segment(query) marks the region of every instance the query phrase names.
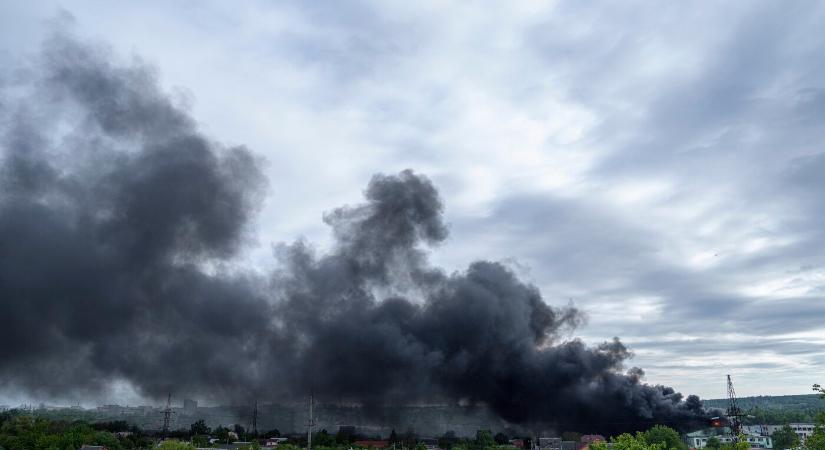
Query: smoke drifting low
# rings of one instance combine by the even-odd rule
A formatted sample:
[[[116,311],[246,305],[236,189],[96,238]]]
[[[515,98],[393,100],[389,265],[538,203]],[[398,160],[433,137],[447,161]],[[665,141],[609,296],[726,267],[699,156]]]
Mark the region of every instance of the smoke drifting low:
[[[80,42],[64,32],[48,40],[37,62],[19,77],[26,81],[4,84],[0,101],[2,152],[0,185],[0,388],[48,398],[95,395],[119,382],[129,383],[143,396],[160,398],[171,392],[216,400],[301,397],[311,390],[323,401],[357,402],[369,408],[391,403],[446,401],[481,402],[512,423],[613,431],[644,428],[656,421],[684,428],[706,416],[697,397],[640,382],[641,369],[623,370],[630,353],[617,338],[594,348],[559,337],[580,324],[583,316],[574,307],[548,307],[538,290],[497,262],[479,261],[452,275],[428,263],[427,248],[445,241],[448,233],[438,192],[428,179],[411,171],[373,177],[365,190],[365,203],[336,209],[323,217],[335,236],[334,249],[322,254],[303,241],[276,247],[280,270],[266,277],[241,272],[234,263],[247,241],[248,225],[267,185],[255,156],[242,147],[226,147],[203,136],[185,110],[160,90],[153,71],[141,64],[121,65],[105,48]]]

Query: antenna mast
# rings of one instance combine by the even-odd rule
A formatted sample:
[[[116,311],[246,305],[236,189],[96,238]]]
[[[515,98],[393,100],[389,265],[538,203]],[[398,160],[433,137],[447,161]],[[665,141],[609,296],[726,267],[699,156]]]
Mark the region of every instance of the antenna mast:
[[[726,414],[729,420],[731,431],[733,435],[732,437],[735,443],[737,441],[741,432],[741,417],[743,416],[742,412],[737,403],[736,395],[730,375],[727,375],[727,386],[728,402],[729,402]]]

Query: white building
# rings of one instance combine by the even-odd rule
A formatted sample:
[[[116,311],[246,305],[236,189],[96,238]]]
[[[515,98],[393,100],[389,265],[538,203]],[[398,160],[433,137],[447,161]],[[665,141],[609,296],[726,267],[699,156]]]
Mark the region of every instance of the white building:
[[[726,434],[716,435],[703,431],[696,432],[687,434],[685,438],[688,446],[695,449],[702,449],[706,447],[708,440],[714,437],[719,440],[721,444],[729,443],[733,442],[733,436]],[[757,434],[753,434],[745,432],[745,437],[751,448],[764,449],[773,449],[771,437]]]
[[[808,437],[812,435],[815,427],[814,423],[792,423],[788,425],[799,437],[801,443],[804,443]],[[765,435],[770,435],[774,432],[782,428],[785,425],[755,425],[753,426],[743,427],[743,429],[748,429],[748,431],[753,431]]]

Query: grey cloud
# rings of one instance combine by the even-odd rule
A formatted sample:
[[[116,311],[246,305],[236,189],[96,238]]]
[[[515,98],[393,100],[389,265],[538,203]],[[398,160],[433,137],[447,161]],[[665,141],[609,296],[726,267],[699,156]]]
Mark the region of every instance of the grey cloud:
[[[793,339],[783,338],[767,338],[739,341],[728,339],[722,339],[717,335],[713,337],[703,337],[687,340],[675,340],[634,342],[632,347],[636,350],[664,350],[676,353],[689,354],[693,357],[701,357],[748,353],[759,351],[765,351],[772,352],[780,348],[783,355],[808,355],[823,352],[822,346],[816,343],[802,342]],[[757,361],[747,360],[742,362],[745,366],[752,366],[760,363]],[[657,367],[663,366],[657,363]]]
[[[747,297],[732,290],[728,278],[754,267],[752,260],[735,261],[708,269],[689,269],[679,261],[668,261],[660,251],[660,246],[665,244],[667,233],[652,226],[641,227],[628,222],[619,210],[598,205],[559,199],[548,196],[504,198],[487,220],[471,224],[460,222],[456,224],[460,230],[475,239],[503,231],[506,236],[531,236],[529,240],[507,240],[509,252],[520,255],[530,263],[532,276],[547,285],[572,287],[587,286],[589,297],[575,299],[588,310],[598,309],[600,300],[620,304],[628,299],[643,297],[655,299],[661,311],[653,313],[655,317],[679,317],[678,321],[664,321],[654,318],[644,324],[646,334],[681,332],[688,334],[730,332],[757,333],[762,336],[821,329],[825,303],[811,298],[760,299]],[[773,341],[766,345],[773,351],[782,353],[785,341]],[[617,331],[633,333],[632,325],[616,326]],[[655,340],[635,342],[637,346],[658,345]],[[742,341],[737,344],[747,349],[753,342]],[[616,317],[612,322],[622,324],[626,318]],[[686,352],[694,341],[683,343]],[[787,258],[771,264],[787,264]],[[672,354],[684,354],[675,347]]]

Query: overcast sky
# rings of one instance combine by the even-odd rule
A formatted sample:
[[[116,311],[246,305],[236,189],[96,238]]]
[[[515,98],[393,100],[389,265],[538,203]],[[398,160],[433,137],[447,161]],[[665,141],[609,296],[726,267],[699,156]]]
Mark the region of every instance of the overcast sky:
[[[323,246],[331,242],[321,213],[358,200],[371,174],[411,168],[432,178],[443,196],[451,236],[431,257],[449,270],[459,270],[475,259],[503,260],[541,289],[549,304],[577,304],[590,318],[575,334],[594,344],[618,335],[637,354],[631,363],[645,369],[648,380],[713,399],[725,396],[725,374],[733,374],[739,395],[809,393],[812,382],[825,382],[825,41],[825,6],[817,2],[577,2],[406,2],[21,1],[0,4],[0,66],[13,67],[34,55],[56,20],[72,15],[77,35],[109,45],[122,61],[138,58],[156,67],[161,84],[188,105],[205,134],[227,144],[243,144],[265,158],[270,192],[256,222],[257,242],[251,243],[243,264],[265,270],[273,264],[271,245],[303,236]]]

